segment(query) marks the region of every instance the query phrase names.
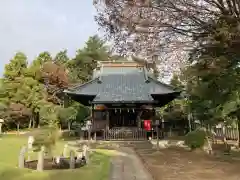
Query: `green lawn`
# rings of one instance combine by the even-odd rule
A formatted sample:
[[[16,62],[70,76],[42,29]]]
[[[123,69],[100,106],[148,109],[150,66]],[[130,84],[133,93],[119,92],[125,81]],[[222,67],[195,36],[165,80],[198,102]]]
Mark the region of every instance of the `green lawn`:
[[[23,145],[27,143],[27,138],[23,136],[9,135],[7,136],[3,136],[0,141],[0,180],[30,180],[34,179],[39,180],[59,180],[74,179],[101,180],[107,180],[109,171],[110,163],[110,155],[107,153],[100,153],[94,152],[91,157],[91,163],[85,167],[73,170],[63,170],[45,171],[41,173],[32,170],[24,169],[17,169],[19,151]],[[59,154],[63,150],[63,146],[65,142],[61,141],[56,145],[55,153]],[[32,158],[37,157],[34,155],[32,155]]]

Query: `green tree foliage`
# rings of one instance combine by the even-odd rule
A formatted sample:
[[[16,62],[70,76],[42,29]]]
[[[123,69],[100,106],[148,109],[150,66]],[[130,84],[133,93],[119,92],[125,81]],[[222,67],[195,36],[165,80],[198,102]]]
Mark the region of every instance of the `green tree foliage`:
[[[26,79],[24,75],[25,71],[27,68],[27,60],[26,56],[22,53],[17,53],[14,58],[10,61],[10,63],[5,66],[5,70],[4,77],[2,83],[1,103],[2,103],[7,107],[4,111],[5,117],[6,120],[13,123],[17,125],[17,129],[19,129],[21,122],[25,122],[23,121],[32,114],[30,112],[27,104],[27,100],[28,94],[31,88],[31,82],[30,82]]]
[[[168,61],[163,57],[167,53],[172,54],[175,59],[180,45],[180,52],[184,51],[190,55],[188,64],[183,73],[185,80],[184,88],[188,96],[188,105],[192,112],[195,118],[206,124],[215,124],[221,121],[227,121],[231,115],[240,118],[239,113],[239,105],[238,101],[239,97],[239,69],[240,17],[239,1],[233,0],[224,1],[220,0],[185,1],[179,0],[158,1],[150,0],[135,1],[129,0],[121,0],[117,1],[113,0],[104,1],[96,0],[95,3],[98,13],[96,19],[99,25],[105,30],[106,34],[114,43],[116,50],[120,52],[147,52],[160,47],[159,51],[163,54],[162,60]]]
[[[5,67],[4,75],[0,82],[0,118],[5,118],[5,123],[9,128],[13,128],[13,124],[18,129],[22,127],[30,127],[47,126],[54,129],[62,125],[68,125],[69,129],[71,128],[73,122],[82,123],[85,118],[89,116],[89,109],[76,102],[72,101],[68,99],[68,104],[63,101],[67,99],[62,91],[74,83],[83,83],[89,80],[93,74],[93,70],[96,66],[98,60],[108,60],[111,54],[108,49],[104,41],[97,36],[94,36],[89,38],[84,48],[78,50],[75,57],[72,59],[69,58],[66,50],[58,52],[54,58],[49,52],[42,52],[28,65],[27,56],[20,52],[15,55]],[[53,131],[48,131],[48,133]]]
[[[105,61],[110,59],[110,53],[108,47],[103,40],[101,40],[98,36],[94,36],[89,38],[89,39],[86,43],[84,48],[82,49],[77,50],[76,57],[69,61],[68,66],[70,81],[74,83],[83,83],[91,79],[93,72],[97,65],[97,61]]]
[[[60,135],[59,131],[56,130],[58,129],[51,127],[43,128],[42,127],[41,131],[37,131],[35,137],[34,144],[33,142],[34,151],[40,151],[42,146],[44,146],[46,149],[46,151],[50,157],[53,155],[52,152],[54,149],[56,145],[57,141],[60,137]]]
[[[240,37],[240,31],[237,19],[232,16],[220,16],[212,22],[212,30],[208,32],[208,36],[195,37],[199,39],[199,46],[192,52],[190,60],[193,64],[185,72],[189,78],[187,80],[188,82],[187,87],[189,94],[191,94],[192,103],[191,105],[196,113],[198,119],[207,121],[207,123],[214,123],[226,120],[226,116],[238,111],[237,101],[238,99],[238,93],[240,89],[239,79],[240,75],[239,60],[239,53],[238,49]]]
[[[56,63],[58,65],[66,65],[66,63],[70,60],[67,54],[67,50],[63,50],[63,51],[58,52],[53,60],[55,64]]]
[[[187,120],[188,108],[187,101],[186,99],[182,97],[178,97],[178,98],[174,100],[168,104],[161,108],[161,113],[164,119],[164,120],[168,121],[177,120]],[[181,81],[179,76],[175,74],[172,78],[170,82],[170,85],[177,91],[182,91],[184,90],[184,86],[182,82]]]

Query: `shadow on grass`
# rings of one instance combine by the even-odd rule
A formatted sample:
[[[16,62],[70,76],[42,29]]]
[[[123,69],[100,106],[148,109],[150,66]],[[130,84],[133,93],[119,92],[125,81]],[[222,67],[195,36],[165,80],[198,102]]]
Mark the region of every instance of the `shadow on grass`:
[[[71,170],[67,170],[57,171],[49,173],[48,178],[49,176],[49,180],[59,180],[74,179],[78,179],[97,180],[107,180],[109,179],[110,163],[110,156],[101,153],[95,152],[94,153],[91,158],[90,164],[89,164],[84,167],[77,169]]]
[[[23,175],[24,173],[24,171],[19,170],[21,169],[13,168],[3,168],[5,169],[0,169],[0,180],[13,180],[17,179]]]
[[[110,164],[110,155],[106,153],[93,152],[90,156],[90,164],[87,165],[83,167],[71,170],[70,169],[66,170],[47,170],[43,172],[39,172],[27,169],[20,169],[12,167],[13,166],[0,165],[0,180],[54,180],[78,179],[97,180],[107,180],[109,176]]]

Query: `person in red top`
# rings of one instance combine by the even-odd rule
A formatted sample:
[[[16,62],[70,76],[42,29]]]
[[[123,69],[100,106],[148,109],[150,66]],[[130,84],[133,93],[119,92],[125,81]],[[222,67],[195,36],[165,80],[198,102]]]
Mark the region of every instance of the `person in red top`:
[[[151,131],[151,120],[144,120],[144,129],[147,131]]]
[[[144,120],[144,128],[147,132],[147,138],[148,140],[150,136],[151,138],[151,131],[152,129],[151,124],[151,120]]]

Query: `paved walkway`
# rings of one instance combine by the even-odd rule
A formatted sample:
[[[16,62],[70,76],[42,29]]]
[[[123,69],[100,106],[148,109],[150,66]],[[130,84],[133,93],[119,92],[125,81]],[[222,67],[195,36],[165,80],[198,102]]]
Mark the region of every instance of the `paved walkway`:
[[[123,154],[118,156],[117,156],[112,159],[111,166],[110,180],[152,180],[152,178],[151,176],[145,168],[141,161],[134,151],[131,148],[127,147],[121,147],[117,150],[119,151]]]

